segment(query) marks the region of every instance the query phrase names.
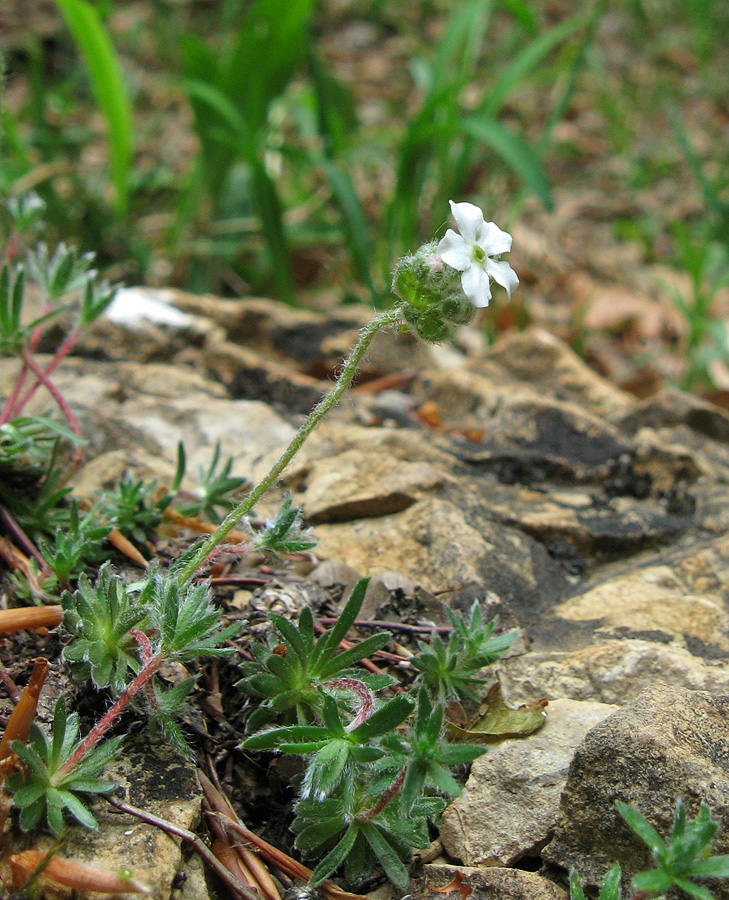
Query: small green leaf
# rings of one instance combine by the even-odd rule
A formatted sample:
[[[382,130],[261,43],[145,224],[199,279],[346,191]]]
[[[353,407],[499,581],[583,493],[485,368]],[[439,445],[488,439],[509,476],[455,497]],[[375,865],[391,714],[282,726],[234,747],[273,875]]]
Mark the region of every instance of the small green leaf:
[[[665,853],[665,844],[656,830],[638,811],[619,800],[615,800],[615,805],[619,813],[624,820],[635,834],[642,839],[655,854]],[[660,891],[665,888],[659,888]]]
[[[42,781],[33,779],[28,779],[26,784],[22,787],[16,790],[13,797],[13,803],[19,808],[27,807],[37,803],[38,799],[44,795],[46,786]]]
[[[691,882],[686,879],[679,877],[673,877],[673,883],[682,890],[697,900],[715,900],[714,895],[707,889]]]
[[[76,795],[67,790],[64,790],[59,792],[63,801],[63,805],[80,824],[91,830],[98,830],[98,822],[94,816]]]
[[[320,638],[315,649],[315,658],[318,662],[320,673],[325,667],[337,650],[351,628],[361,609],[369,582],[368,577],[359,580],[352,590],[349,598],[332,629]]]
[[[363,827],[363,833],[388,878],[399,888],[406,889],[409,882],[409,874],[398,853],[388,839],[388,834],[373,823],[366,823]]]
[[[38,799],[35,803],[28,806],[22,807],[19,820],[20,829],[26,832],[33,830],[38,824],[45,808],[45,797]]]
[[[616,862],[611,869],[604,876],[599,896],[599,900],[620,900],[621,866]],[[570,881],[570,889],[571,887],[571,879]]]
[[[587,900],[579,880],[577,872],[573,869],[570,872],[569,878],[570,900]]]
[[[324,665],[319,668],[319,674],[322,679],[328,679],[352,666],[383,648],[391,638],[391,633],[382,631],[380,634],[372,635],[348,649],[336,655]]]
[[[310,878],[310,886],[316,887],[333,874],[345,860],[353,845],[357,836],[358,831],[358,827],[356,823],[351,823],[340,841],[324,858],[315,868]]]
[[[346,829],[347,825],[343,817],[339,816],[326,821],[311,825],[300,832],[296,837],[295,846],[304,856],[308,857],[320,852],[323,847]]]
[[[675,880],[670,874],[661,870],[654,869],[648,872],[640,873],[633,878],[631,883],[635,890],[651,893],[660,893],[669,889]]]
[[[708,859],[698,861],[692,864],[690,872],[691,875],[708,877],[725,878],[729,878],[729,855],[721,855],[719,856],[714,856]]]
[[[459,796],[461,792],[461,788],[455,780],[444,767],[435,762],[431,761],[427,767],[427,776],[431,779],[438,789],[448,796],[455,797]]]
[[[358,742],[364,743],[395,729],[410,715],[414,707],[413,700],[403,695],[399,695],[391,700],[371,715],[360,725],[350,733]]]

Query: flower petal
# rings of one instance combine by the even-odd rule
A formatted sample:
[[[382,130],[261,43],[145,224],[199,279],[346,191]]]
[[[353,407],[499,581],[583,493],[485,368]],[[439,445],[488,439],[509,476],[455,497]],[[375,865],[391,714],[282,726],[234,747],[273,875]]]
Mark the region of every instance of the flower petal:
[[[506,290],[509,300],[513,290],[517,288],[519,283],[519,279],[514,271],[508,263],[504,261],[496,261],[488,259],[484,263],[486,272],[500,285]]]
[[[488,274],[482,266],[472,265],[463,272],[461,278],[461,282],[463,290],[466,296],[473,305],[478,308],[488,307],[491,296],[491,292]]]
[[[500,254],[511,250],[512,242],[512,236],[508,233],[502,230],[494,222],[485,222],[482,231],[482,235],[478,242],[481,247],[488,256],[496,256]]]
[[[478,207],[470,203],[466,202],[455,203],[451,200],[449,201],[453,216],[457,224],[460,233],[467,244],[472,244],[478,242],[481,235],[484,224],[483,213]]]
[[[448,229],[445,235],[438,244],[437,251],[444,263],[460,271],[467,269],[471,263],[471,255],[469,247],[460,235],[451,229]]]

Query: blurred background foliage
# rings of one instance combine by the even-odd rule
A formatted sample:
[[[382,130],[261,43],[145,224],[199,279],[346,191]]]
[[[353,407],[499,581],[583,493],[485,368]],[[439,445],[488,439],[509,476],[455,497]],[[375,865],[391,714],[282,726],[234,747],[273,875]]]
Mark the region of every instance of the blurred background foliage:
[[[722,392],[729,383],[725,290],[729,236],[729,5],[703,0],[448,0],[197,0],[3,0],[0,10],[5,72],[1,110],[0,191],[7,197],[35,189],[47,204],[48,240],[68,238],[95,252],[107,277],[129,283],[170,286],[231,296],[256,293],[315,308],[359,300],[379,308],[388,304],[390,271],[396,258],[444,228],[449,198],[472,200],[517,237],[512,259],[526,289],[491,321],[495,329],[538,322],[567,338],[602,370],[611,369],[610,344],[617,335],[639,364],[616,378],[641,393],[645,388],[645,363],[674,343],[681,351],[662,376]],[[616,300],[594,301],[607,283],[631,293],[623,318],[615,319]],[[647,302],[658,302],[663,312],[645,311]]]

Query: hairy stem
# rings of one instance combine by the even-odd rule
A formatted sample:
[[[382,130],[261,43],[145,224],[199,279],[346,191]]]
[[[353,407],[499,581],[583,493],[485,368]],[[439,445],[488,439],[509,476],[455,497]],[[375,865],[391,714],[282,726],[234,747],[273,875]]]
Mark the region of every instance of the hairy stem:
[[[332,389],[311,412],[300,429],[268,473],[251,491],[238,507],[229,514],[214,534],[200,545],[178,575],[181,584],[189,580],[217,546],[222,543],[233,528],[258,502],[267,492],[283,472],[316,426],[338,402],[351,383],[372,339],[379,330],[397,323],[402,317],[398,306],[374,318],[361,332],[359,340],[346,361],[338,378]]]
[[[375,806],[359,815],[358,818],[362,821],[368,821],[376,817],[379,813],[383,811],[392,798],[397,794],[403,785],[408,768],[407,764],[401,771],[393,783],[383,794]]]
[[[70,757],[58,770],[58,776],[62,777],[70,772],[102,738],[107,731],[139,691],[143,689],[158,669],[164,660],[164,656],[160,651],[149,660],[116,701],[96,724]]]
[[[346,733],[352,731],[367,720],[374,710],[374,697],[372,693],[364,683],[358,679],[347,677],[343,677],[323,683],[325,687],[351,691],[357,698],[359,702],[359,709],[356,715],[352,720],[345,728]]]

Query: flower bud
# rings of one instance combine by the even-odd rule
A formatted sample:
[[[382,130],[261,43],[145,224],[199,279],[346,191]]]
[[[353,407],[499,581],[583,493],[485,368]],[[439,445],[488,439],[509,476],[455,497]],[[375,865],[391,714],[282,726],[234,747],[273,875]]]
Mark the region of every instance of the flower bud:
[[[398,263],[393,279],[392,290],[403,302],[402,311],[403,318],[408,327],[425,340],[431,342],[440,342],[451,336],[454,326],[470,322],[475,314],[475,309],[463,292],[460,272],[444,263],[437,251],[435,243],[428,243],[420,247],[414,254],[403,257]]]

